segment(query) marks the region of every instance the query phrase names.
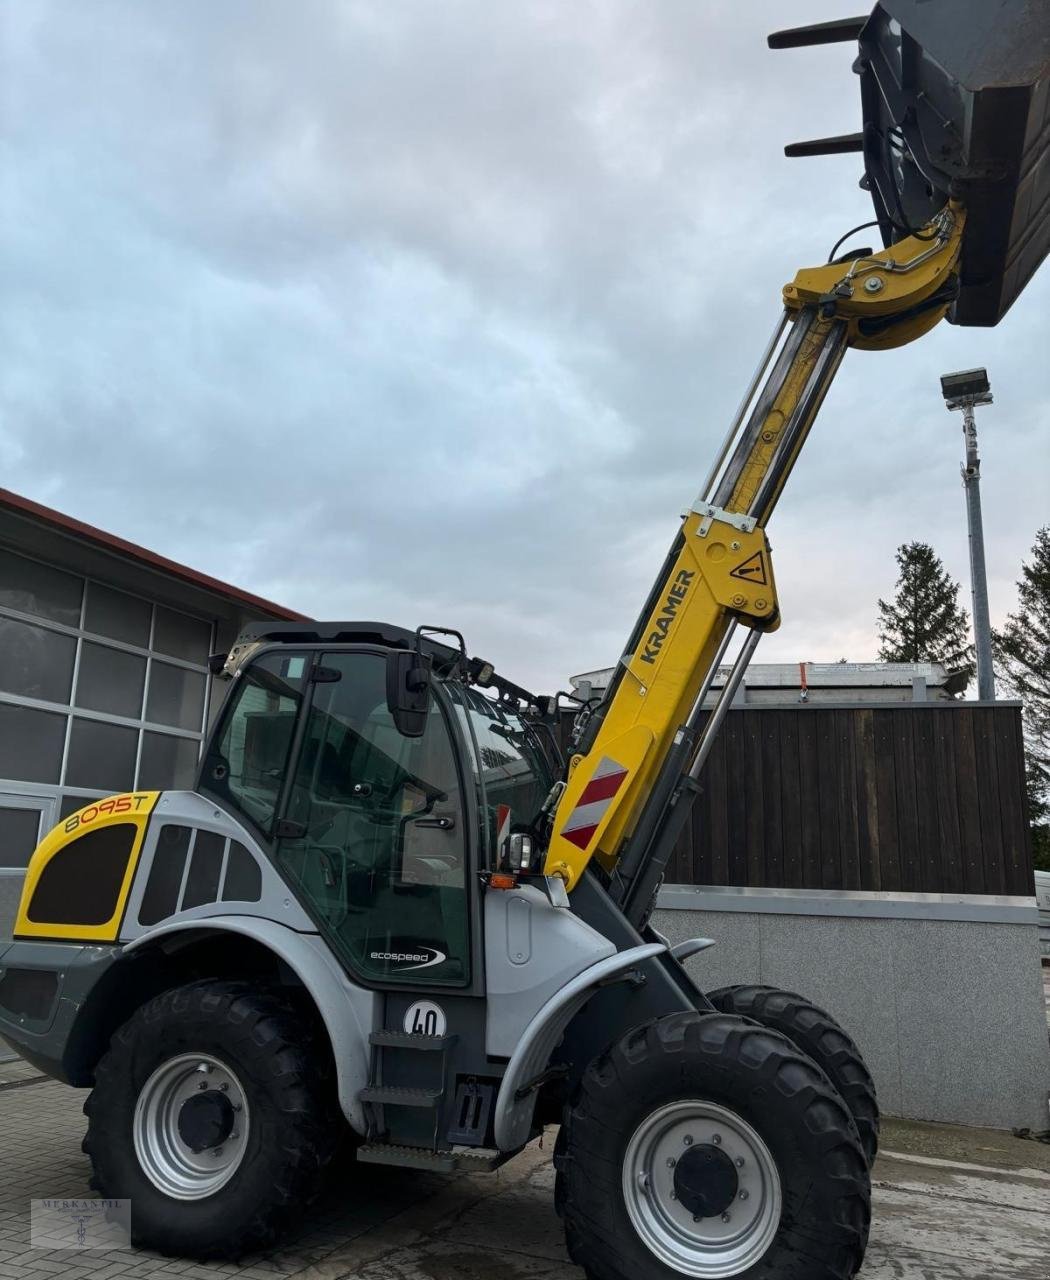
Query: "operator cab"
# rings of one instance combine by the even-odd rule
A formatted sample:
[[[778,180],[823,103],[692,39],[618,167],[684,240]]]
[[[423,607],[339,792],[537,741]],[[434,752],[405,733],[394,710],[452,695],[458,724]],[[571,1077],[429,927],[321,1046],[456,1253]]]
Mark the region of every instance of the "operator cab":
[[[471,987],[479,928],[478,895],[469,893],[470,877],[497,869],[500,846],[514,832],[537,834],[542,810],[562,765],[550,726],[537,722],[538,699],[494,674],[491,666],[422,634],[372,623],[260,625],[243,634],[222,667],[234,681],[202,762],[198,788],[250,828],[348,970],[365,986],[426,985]]]

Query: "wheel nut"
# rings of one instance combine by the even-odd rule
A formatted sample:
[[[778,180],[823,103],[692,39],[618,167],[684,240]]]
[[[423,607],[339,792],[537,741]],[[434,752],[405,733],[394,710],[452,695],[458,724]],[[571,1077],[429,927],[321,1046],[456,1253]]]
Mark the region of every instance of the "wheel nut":
[[[741,1201],[745,1201],[749,1199],[749,1193],[745,1188],[739,1192],[739,1197]]]
[[[721,1144],[722,1140],[721,1135],[716,1133],[712,1137],[712,1143],[717,1146]]]
[[[227,1082],[223,1082],[219,1085],[219,1089],[224,1092],[227,1092],[229,1088],[229,1084]]]
[[[668,1168],[672,1169],[676,1167],[676,1159],[673,1157],[669,1157],[666,1162]]]
[[[738,1157],[735,1162],[738,1168],[743,1168],[745,1163],[744,1158],[742,1157]]]
[[[691,1146],[694,1141],[692,1135],[684,1135],[683,1142],[685,1146]]]
[[[198,1090],[207,1090],[208,1086],[206,1081],[202,1081],[197,1086]]]
[[[224,1149],[220,1146],[213,1149],[212,1154],[213,1158],[217,1158],[221,1156]]]
[[[672,1190],[670,1194],[670,1199],[675,1201],[678,1199],[676,1191]]]
[[[727,1212],[722,1214],[722,1223],[729,1223],[731,1219],[730,1214]]]

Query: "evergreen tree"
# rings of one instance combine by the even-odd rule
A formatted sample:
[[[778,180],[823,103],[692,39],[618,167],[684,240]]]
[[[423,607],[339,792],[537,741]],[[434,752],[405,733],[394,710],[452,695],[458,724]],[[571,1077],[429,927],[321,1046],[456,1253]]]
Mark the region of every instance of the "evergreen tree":
[[[1022,575],[1018,583],[1018,609],[1009,615],[1002,630],[993,632],[993,646],[999,683],[1008,694],[1023,702],[1026,757],[1026,779],[1037,867],[1050,871],[1050,526],[1045,526],[1037,532],[1030,563],[1022,563]]]
[[[968,640],[968,614],[958,603],[959,584],[953,581],[930,545],[922,542],[913,542],[899,546],[896,555],[899,573],[894,599],[890,602],[878,599],[880,645],[879,659],[889,662],[939,662],[950,671],[964,670],[971,677],[975,669],[973,649]]]

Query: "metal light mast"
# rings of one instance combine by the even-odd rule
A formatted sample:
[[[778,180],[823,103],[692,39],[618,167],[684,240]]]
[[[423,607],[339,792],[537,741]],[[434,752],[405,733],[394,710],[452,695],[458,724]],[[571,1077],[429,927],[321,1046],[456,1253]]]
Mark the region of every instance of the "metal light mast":
[[[993,701],[995,694],[980,488],[980,460],[978,454],[975,414],[975,406],[993,403],[987,372],[984,367],[941,376],[941,388],[948,410],[962,412],[965,447],[965,460],[961,470],[966,497],[970,558],[973,624],[977,664],[978,697],[982,700]]]

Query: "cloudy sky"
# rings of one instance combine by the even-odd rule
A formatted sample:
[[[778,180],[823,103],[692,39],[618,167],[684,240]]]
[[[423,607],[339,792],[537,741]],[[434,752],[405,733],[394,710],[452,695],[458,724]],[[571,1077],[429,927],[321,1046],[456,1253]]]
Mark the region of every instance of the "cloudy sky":
[[[779,310],[779,290],[799,266],[821,262],[839,233],[871,216],[855,156],[788,162],[785,141],[859,128],[859,100],[848,46],[771,54],[764,36],[778,26],[842,16],[842,3],[714,0],[97,0],[0,0],[0,208],[5,226],[0,285],[0,484],[314,616],[452,624],[508,674],[543,687],[615,659],[676,526],[696,490]],[[937,391],[941,371],[987,364],[997,401],[980,419],[993,621],[1011,608],[1020,563],[1050,511],[1050,386],[1046,357],[1050,274],[1046,269],[996,331],[941,329],[903,352],[849,355],[770,528],[785,625],[759,649],[760,661],[874,657],[875,598],[892,590],[896,544],[924,538],[968,584],[959,416],[946,414]]]

